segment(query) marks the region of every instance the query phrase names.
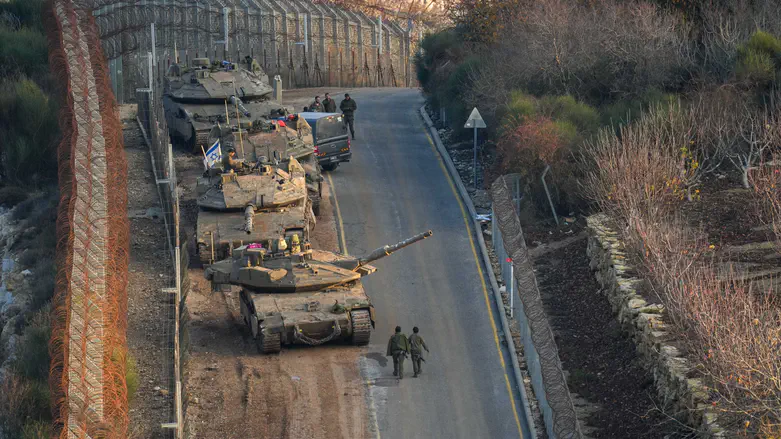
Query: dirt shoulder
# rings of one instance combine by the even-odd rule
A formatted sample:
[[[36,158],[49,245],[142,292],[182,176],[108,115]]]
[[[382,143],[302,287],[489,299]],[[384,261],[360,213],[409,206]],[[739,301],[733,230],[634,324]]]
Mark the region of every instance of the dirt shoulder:
[[[160,213],[160,206],[152,172],[149,153],[135,119],[135,105],[123,105],[121,109],[125,147],[128,164],[128,209],[131,237],[128,292],[128,319],[127,340],[129,352],[136,361],[140,386],[130,404],[130,438],[167,438],[160,425],[171,421],[172,403],[170,393],[166,395],[170,380],[166,372],[170,370],[170,353],[167,336],[171,331],[167,303],[161,289],[167,286],[170,259],[165,250],[165,228]]]
[[[255,344],[243,323],[239,312],[237,287],[230,293],[212,293],[201,268],[194,265],[189,268],[192,285],[188,295],[190,351],[186,372],[189,424],[196,437],[213,438],[251,437],[256,438],[368,438],[368,417],[365,401],[365,387],[358,368],[358,359],[365,349],[340,345],[324,346],[313,348],[284,348],[279,355],[263,355],[258,353]],[[195,202],[195,180],[200,172],[200,158],[177,153],[176,164],[182,198],[183,227],[192,235],[196,226],[198,208]],[[338,250],[336,230],[329,188],[325,184],[321,212],[311,240],[316,249]]]

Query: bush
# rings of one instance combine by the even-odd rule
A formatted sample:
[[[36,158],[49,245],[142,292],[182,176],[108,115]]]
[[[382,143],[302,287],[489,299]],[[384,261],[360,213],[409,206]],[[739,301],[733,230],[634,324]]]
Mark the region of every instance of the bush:
[[[28,421],[24,426],[22,432],[21,439],[47,439],[51,438],[52,432],[52,425],[50,421]]]
[[[55,180],[57,176],[57,160],[56,148],[59,135],[57,116],[58,106],[56,102],[48,97],[34,81],[24,78],[4,83],[0,87],[0,132],[4,139],[1,174],[6,179],[16,182],[34,182],[38,180]]]
[[[50,394],[47,382],[28,381],[10,372],[6,372],[0,385],[0,430],[12,437],[23,437],[25,425],[34,422],[51,422]]]
[[[50,315],[50,309],[47,305],[34,314],[25,331],[20,343],[17,348],[16,359],[12,365],[12,369],[17,376],[30,380],[44,382],[48,379],[50,360],[48,345],[51,336]]]
[[[0,41],[4,41],[0,48],[0,65],[4,66],[5,68],[15,70],[28,76],[37,76],[46,73],[48,68],[48,49],[46,37],[41,32],[27,28],[22,28],[18,30],[14,30],[5,28],[0,28]]]
[[[587,134],[595,133],[599,129],[600,125],[599,115],[594,108],[584,103],[576,101],[574,97],[568,95],[564,96],[546,96],[541,99],[539,106],[541,114],[556,120],[566,121],[572,124],[580,133]]]
[[[737,62],[735,68],[735,73],[738,80],[746,82],[750,85],[763,87],[768,86],[776,80],[777,75],[776,73],[781,61],[781,41],[774,36],[766,32],[760,31],[756,31],[744,45],[738,48]]]
[[[0,189],[0,205],[7,207],[12,207],[24,201],[28,198],[28,192],[24,189],[17,186],[5,186]]]

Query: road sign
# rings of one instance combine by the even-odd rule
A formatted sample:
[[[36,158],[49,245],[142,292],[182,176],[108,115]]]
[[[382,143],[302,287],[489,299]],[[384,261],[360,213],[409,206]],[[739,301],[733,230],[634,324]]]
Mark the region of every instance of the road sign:
[[[474,107],[464,126],[466,129],[472,128],[474,131],[474,147],[473,170],[473,186],[476,190],[477,186],[477,130],[480,128],[486,128],[485,122],[476,107]]]
[[[473,108],[473,109],[464,126],[464,128],[486,128],[485,122],[479,112],[477,108]]]

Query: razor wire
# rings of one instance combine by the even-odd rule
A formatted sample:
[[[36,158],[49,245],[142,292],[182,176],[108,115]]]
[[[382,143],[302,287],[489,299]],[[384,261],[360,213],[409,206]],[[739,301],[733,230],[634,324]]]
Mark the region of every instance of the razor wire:
[[[129,238],[127,215],[126,163],[121,138],[122,132],[116,117],[116,106],[109,83],[106,64],[94,19],[79,3],[67,0],[57,0],[48,4],[44,12],[48,34],[52,68],[64,91],[60,117],[63,139],[58,149],[59,181],[61,197],[57,223],[57,284],[52,315],[51,364],[50,385],[55,406],[54,435],[63,438],[124,438],[127,434],[127,393],[125,380],[127,281]]]
[[[516,210],[510,182],[504,176],[497,179],[490,188],[493,205],[494,220],[501,235],[500,240],[501,248],[511,259],[516,290],[520,299],[523,315],[517,316],[520,324],[527,326],[535,355],[529,355],[526,359],[533,384],[541,384],[541,390],[535,385],[535,393],[545,392],[537,398],[546,402],[550,409],[549,414],[543,413],[548,429],[556,439],[578,439],[582,438],[576,413],[561,364],[553,332],[546,315],[520,223]]]

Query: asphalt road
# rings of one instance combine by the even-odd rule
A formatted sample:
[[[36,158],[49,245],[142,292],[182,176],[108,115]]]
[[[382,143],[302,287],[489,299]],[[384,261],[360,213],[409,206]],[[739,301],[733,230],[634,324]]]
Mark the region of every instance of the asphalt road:
[[[369,404],[378,438],[529,438],[506,350],[497,338],[498,316],[484,268],[477,258],[476,246],[464,217],[466,210],[461,204],[440,160],[424,130],[418,111],[423,101],[418,91],[410,89],[364,89],[351,92],[358,105],[356,116],[357,140],[353,141],[353,159],[328,175],[333,184],[342,224],[337,224],[342,241],[350,255],[360,255],[386,244],[392,244],[429,229],[435,233],[432,237],[374,263],[379,271],[363,280],[377,310],[377,324],[368,353],[361,361],[362,374],[369,387]],[[405,379],[398,381],[392,375],[392,360],[385,355],[387,341],[397,324],[408,334],[416,324],[431,350],[420,378],[412,378],[412,361],[405,361]]]

